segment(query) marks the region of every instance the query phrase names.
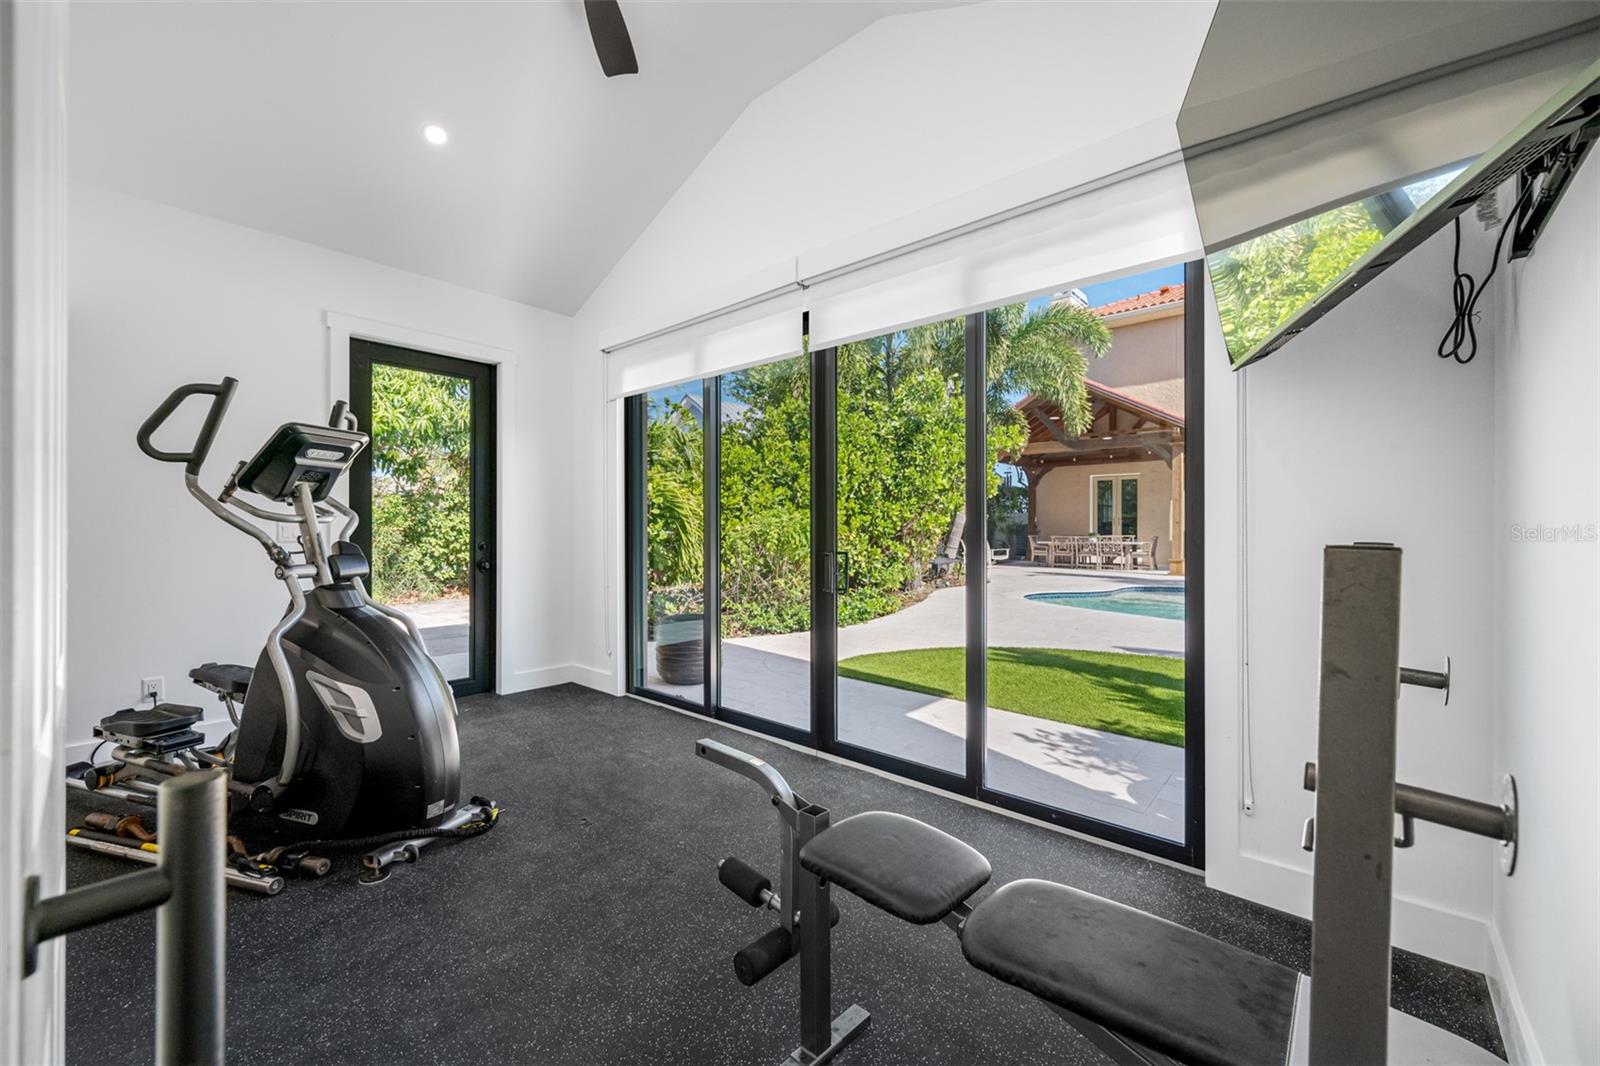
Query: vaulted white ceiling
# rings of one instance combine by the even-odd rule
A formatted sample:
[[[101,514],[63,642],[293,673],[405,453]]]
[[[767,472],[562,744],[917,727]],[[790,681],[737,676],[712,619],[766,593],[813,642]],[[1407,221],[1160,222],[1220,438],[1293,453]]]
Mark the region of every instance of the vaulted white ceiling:
[[[947,5],[902,0],[622,3],[642,69],[638,76],[606,79],[598,67],[579,0],[520,3],[73,3],[69,109],[73,178],[563,313],[572,314],[751,100],[884,15]],[[421,135],[430,122],[448,130],[449,144],[432,148]],[[773,168],[805,165],[799,144]]]

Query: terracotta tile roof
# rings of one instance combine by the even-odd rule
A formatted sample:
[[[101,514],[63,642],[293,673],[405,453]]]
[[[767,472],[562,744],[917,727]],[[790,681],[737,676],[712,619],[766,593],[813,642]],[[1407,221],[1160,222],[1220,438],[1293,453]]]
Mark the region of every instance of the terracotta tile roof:
[[[1121,400],[1135,406],[1142,407],[1180,426],[1184,424],[1184,379],[1178,378],[1111,387],[1086,378],[1085,383],[1090,392]]]
[[[1091,397],[1107,398],[1130,410],[1140,411],[1180,427],[1184,425],[1184,382],[1182,378],[1114,387],[1086,378],[1084,384]],[[1041,405],[1056,418],[1060,418],[1060,410],[1054,405],[1030,393],[1012,404],[1015,409],[1025,411],[1036,405]]]
[[[1135,311],[1183,303],[1184,297],[1184,284],[1163,286],[1156,290],[1139,294],[1091,308],[1098,315],[1104,317]]]

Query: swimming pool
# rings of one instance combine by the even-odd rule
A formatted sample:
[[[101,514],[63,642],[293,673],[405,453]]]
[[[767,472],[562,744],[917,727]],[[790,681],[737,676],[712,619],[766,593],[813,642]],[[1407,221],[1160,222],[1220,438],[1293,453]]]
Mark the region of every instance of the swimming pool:
[[[1033,593],[1026,596],[1028,600],[1079,608],[1182,621],[1184,617],[1184,588],[1180,585],[1168,586],[1131,586],[1105,591]]]

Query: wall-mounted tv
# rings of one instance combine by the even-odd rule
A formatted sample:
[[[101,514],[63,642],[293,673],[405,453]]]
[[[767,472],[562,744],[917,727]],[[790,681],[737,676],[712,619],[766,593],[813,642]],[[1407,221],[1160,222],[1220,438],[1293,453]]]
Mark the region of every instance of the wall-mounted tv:
[[[1600,62],[1592,64],[1513,131],[1477,159],[1412,179],[1394,188],[1315,213],[1209,253],[1207,261],[1231,364],[1237,368],[1274,352],[1468,208],[1512,177],[1519,177],[1516,205],[1505,223],[1513,227],[1512,257],[1528,254],[1575,171],[1600,134]]]

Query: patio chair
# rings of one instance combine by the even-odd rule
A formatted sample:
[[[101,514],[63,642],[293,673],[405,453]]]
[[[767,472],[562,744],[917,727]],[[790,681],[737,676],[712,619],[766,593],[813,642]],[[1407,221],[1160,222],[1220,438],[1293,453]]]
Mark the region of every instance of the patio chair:
[[[1076,538],[1069,536],[1055,536],[1051,538],[1052,553],[1051,566],[1064,565],[1070,567],[1076,565],[1076,548],[1074,542]]]
[[[1045,555],[1046,564],[1053,566],[1053,542],[1051,538],[1028,535],[1028,544],[1029,562],[1038,563],[1041,554]]]
[[[1127,570],[1137,569],[1137,563],[1140,546],[1142,542],[1135,536],[1123,536],[1118,547],[1118,564],[1120,568]]]
[[[1140,562],[1148,562],[1148,568],[1153,572],[1156,568],[1156,552],[1160,536],[1154,536],[1150,540],[1136,542],[1131,559],[1131,569],[1139,569]]]
[[[1129,547],[1127,539],[1121,535],[1101,538],[1100,553],[1102,568],[1126,569]]]
[[[1079,564],[1097,569],[1103,569],[1107,558],[1107,538],[1095,535],[1076,538],[1077,544],[1076,553]]]

